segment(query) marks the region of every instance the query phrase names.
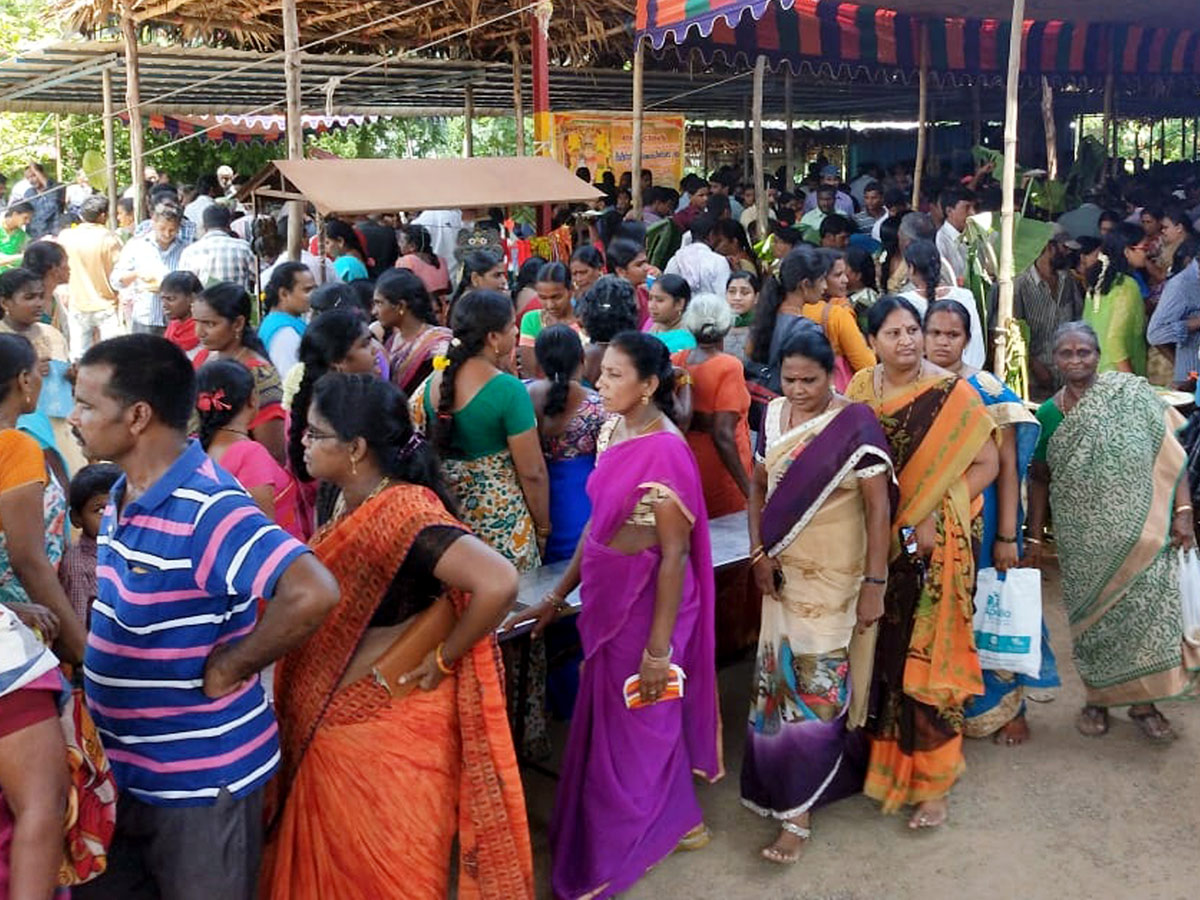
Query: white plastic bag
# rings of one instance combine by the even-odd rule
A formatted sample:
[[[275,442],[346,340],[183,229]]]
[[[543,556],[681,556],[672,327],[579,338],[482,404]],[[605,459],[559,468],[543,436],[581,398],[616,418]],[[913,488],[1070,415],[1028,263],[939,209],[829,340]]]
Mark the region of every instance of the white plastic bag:
[[[1195,547],[1187,551],[1179,550],[1179,579],[1184,631],[1184,639],[1193,646],[1200,646],[1200,556]]]
[[[1000,670],[1037,678],[1041,667],[1041,641],[1042,607],[1040,570],[1029,568],[1011,568],[1002,577],[995,568],[989,567],[978,571],[975,601],[974,630],[981,667],[986,670]]]

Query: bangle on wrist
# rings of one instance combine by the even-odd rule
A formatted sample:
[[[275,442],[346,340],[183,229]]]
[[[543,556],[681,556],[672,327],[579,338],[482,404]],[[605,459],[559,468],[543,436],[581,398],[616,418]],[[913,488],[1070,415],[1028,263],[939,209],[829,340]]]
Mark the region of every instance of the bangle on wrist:
[[[1174,513],[1177,515],[1184,512],[1193,512],[1193,506],[1189,504],[1185,504],[1174,508]]]
[[[878,578],[867,576],[863,576],[862,581],[867,584],[880,585],[887,585],[887,578]]]
[[[995,542],[1007,544],[1016,544],[1017,540],[1015,536],[1006,536],[997,534],[994,538]]]
[[[555,589],[548,592],[544,597],[544,601],[549,602],[552,607],[557,611],[562,611],[566,606],[566,600]]]
[[[453,674],[454,671],[453,664],[447,663],[444,656],[444,651],[445,645],[444,642],[438,645],[435,651],[435,661],[440,672],[446,676]]]
[[[656,656],[650,653],[649,649],[645,648],[643,652],[643,663],[653,667],[666,668],[670,665],[673,653],[673,646],[669,646],[665,655],[661,656]]]

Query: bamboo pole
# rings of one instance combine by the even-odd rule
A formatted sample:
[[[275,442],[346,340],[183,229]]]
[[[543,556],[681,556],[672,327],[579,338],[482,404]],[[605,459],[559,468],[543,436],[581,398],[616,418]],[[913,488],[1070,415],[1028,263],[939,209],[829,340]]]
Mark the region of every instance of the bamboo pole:
[[[1165,164],[1166,160],[1166,127],[1167,121],[1165,117],[1160,120],[1159,147],[1159,161]]]
[[[54,114],[55,161],[55,165],[56,179],[61,185],[64,180],[64,169],[62,155],[62,141],[61,118],[61,114]]]
[[[1106,154],[1115,160],[1117,154],[1117,146],[1114,116],[1114,78],[1110,63],[1110,70],[1106,73],[1103,100],[1103,141]]]
[[[743,122],[743,181],[750,181],[752,177],[751,127],[752,115],[752,98],[747,98],[745,115]],[[705,173],[706,178],[709,173]]]
[[[1046,153],[1046,162],[1047,178],[1052,180],[1057,179],[1058,167],[1057,133],[1054,115],[1054,98],[1053,89],[1047,76],[1042,76],[1041,81],[1042,92],[1041,101],[1041,110],[1043,119]]]
[[[126,75],[126,104],[129,116],[130,142],[130,159],[135,217],[135,221],[140,220],[145,211],[144,206],[145,183],[144,174],[144,139],[140,110],[139,57],[137,31],[131,14],[127,8],[121,12],[121,27],[125,53]]]
[[[295,161],[304,157],[301,97],[301,71],[300,44],[296,0],[283,0],[282,10],[285,52],[286,126],[288,158]],[[287,255],[289,260],[297,261],[301,259],[304,240],[305,203],[297,201],[288,205]]]
[[[632,208],[637,221],[641,220],[644,199],[642,192],[641,172],[643,155],[644,97],[644,44],[638,39],[634,54],[633,65],[632,106],[631,191]]]
[[[1002,199],[998,288],[999,297],[995,340],[994,371],[1004,382],[1007,368],[1007,329],[1013,313],[1013,290],[1016,166],[1019,109],[1018,96],[1025,0],[1013,0],[1006,82],[1006,109],[1004,135],[1004,162],[1002,176]]]
[[[922,24],[920,35],[920,53],[917,148],[914,169],[911,205],[914,210],[920,210],[920,203],[922,180],[925,165],[928,95],[928,35],[926,27]]]
[[[516,139],[516,156],[522,156],[526,155],[524,124],[524,110],[522,84],[522,67],[519,41],[514,37],[510,43],[512,60],[515,131]]]
[[[768,206],[765,190],[765,158],[762,120],[766,64],[767,60],[765,54],[758,54],[755,65],[752,97],[753,131],[753,158],[758,234],[760,238],[767,234],[768,220]]]
[[[118,190],[116,172],[114,128],[114,101],[111,69],[107,67],[101,71],[102,97],[104,107],[103,120],[103,130],[108,208],[108,228],[115,231],[117,223]]]
[[[464,156],[469,158],[474,156],[473,126],[474,122],[474,92],[473,85],[469,84],[465,86],[464,97]]]
[[[709,172],[708,139],[708,121],[706,117],[703,121],[701,137],[701,167],[705,172]]]
[[[973,82],[971,88],[972,112],[972,146],[981,146],[983,131],[981,88],[978,77]]]
[[[790,193],[795,191],[795,164],[793,96],[793,74],[789,63],[785,62],[784,99],[785,131],[784,137],[785,143],[785,185],[784,190]],[[756,188],[756,198],[764,187],[759,184]]]

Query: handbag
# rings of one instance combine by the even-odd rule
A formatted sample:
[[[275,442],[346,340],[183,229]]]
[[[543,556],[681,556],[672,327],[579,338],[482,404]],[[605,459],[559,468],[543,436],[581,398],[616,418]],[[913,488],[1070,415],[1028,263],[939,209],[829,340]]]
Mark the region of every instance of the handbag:
[[[987,670],[1011,672],[1037,678],[1041,668],[1042,599],[1040,570],[1029,568],[1010,568],[1002,577],[993,566],[979,570],[975,595],[974,632],[981,667]]]
[[[845,392],[853,377],[853,373],[848,362],[842,354],[835,352],[834,368],[832,373],[835,390],[840,394]],[[828,326],[832,303],[826,300],[822,315],[821,329],[832,346],[833,342],[829,334]]]
[[[81,885],[101,875],[107,869],[107,854],[114,834],[117,808],[117,787],[94,723],[86,707],[82,688],[75,688],[62,693],[59,719],[67,750],[66,759],[69,776],[67,816],[64,832],[64,857],[59,869],[58,884],[63,887]]]
[[[374,663],[371,672],[376,682],[394,698],[403,698],[416,687],[416,681],[400,684],[400,678],[416,669],[426,657],[448,638],[458,619],[449,596],[445,595],[436,599],[430,607],[413,618],[411,623]]]
[[[1186,551],[1179,549],[1179,581],[1184,631],[1184,640],[1193,647],[1200,647],[1200,555],[1194,547]]]

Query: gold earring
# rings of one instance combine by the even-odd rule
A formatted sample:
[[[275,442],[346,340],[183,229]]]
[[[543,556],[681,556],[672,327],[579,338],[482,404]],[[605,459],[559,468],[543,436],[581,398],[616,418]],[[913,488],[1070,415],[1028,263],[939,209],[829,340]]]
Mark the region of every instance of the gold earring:
[[[643,406],[649,405],[650,400],[650,395],[643,395],[641,402]]]
[[[25,405],[29,405],[32,401],[31,395],[27,394],[26,394],[24,398],[24,401]]]
[[[355,459],[352,454],[350,458],[351,462],[351,470],[352,476],[357,476],[357,463]]]

